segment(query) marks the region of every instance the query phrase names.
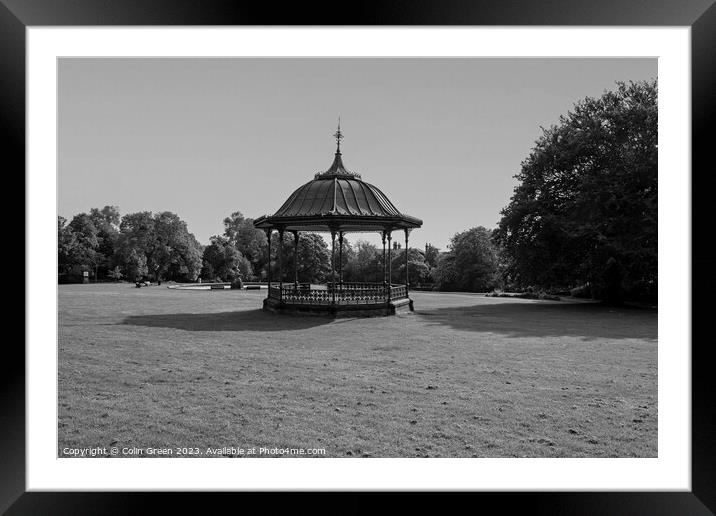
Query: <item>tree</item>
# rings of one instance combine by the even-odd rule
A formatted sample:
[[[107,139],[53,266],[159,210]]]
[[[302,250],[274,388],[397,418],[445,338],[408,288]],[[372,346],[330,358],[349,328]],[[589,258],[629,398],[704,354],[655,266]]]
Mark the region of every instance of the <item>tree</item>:
[[[254,280],[255,276],[251,262],[245,257],[246,256],[241,255],[238,260],[237,265],[237,269],[239,276],[242,280]]]
[[[224,219],[224,235],[228,240],[251,264],[251,271],[247,271],[247,276],[253,276],[255,271],[260,271],[266,266],[267,242],[264,231],[254,227],[253,223],[253,219],[244,217],[241,212],[237,211]]]
[[[117,206],[106,206],[101,209],[91,208],[89,215],[98,231],[103,231],[106,233],[117,232],[118,230],[121,219],[119,209]]]
[[[330,280],[331,264],[331,255],[328,245],[321,235],[314,233],[300,233],[298,249],[298,282],[321,283]],[[284,233],[283,276],[283,281],[291,282],[294,278],[294,241],[292,233]],[[278,257],[278,231],[272,235],[272,277],[275,281],[279,278]]]
[[[236,277],[239,272],[239,262],[243,257],[239,251],[232,245],[226,237],[220,236],[215,236],[210,239],[211,244],[204,248],[203,255],[203,260],[202,277],[208,280],[231,281]]]
[[[71,253],[69,259],[70,263],[74,266],[78,266],[84,270],[93,272],[94,279],[97,280],[97,268],[104,258],[99,250],[100,242],[98,231],[89,215],[85,213],[81,213],[74,216],[68,227],[74,237],[74,243],[71,248]]]
[[[353,246],[346,237],[345,234],[343,238],[342,252],[343,253],[339,252],[339,244],[338,237],[336,237],[335,254],[336,252],[336,270],[338,270],[340,259],[340,266],[343,273],[344,280],[345,282],[345,270],[349,262],[354,261],[356,254],[356,252]]]
[[[447,291],[455,291],[459,290],[458,285],[458,273],[455,264],[455,257],[453,253],[445,252],[439,255],[436,266],[431,270],[431,275],[435,285],[434,287],[436,290]]]
[[[364,240],[360,239],[354,244],[352,257],[345,264],[343,273],[344,281],[349,282],[383,282],[382,251],[372,244]]]
[[[155,215],[150,212],[139,212],[122,216],[116,254],[118,262],[125,267],[129,276],[150,275],[157,281],[164,279],[186,279],[193,280],[200,274],[202,263],[202,248],[193,234],[189,233],[185,222],[172,212],[162,212]]]
[[[112,268],[115,251],[115,247],[119,234],[120,213],[118,207],[114,206],[106,206],[101,209],[93,208],[90,210],[89,217],[97,231],[98,244],[97,251],[99,254],[97,268],[98,276],[108,276]]]
[[[438,262],[439,256],[440,254],[439,249],[430,244],[426,244],[425,257],[425,263],[431,268],[436,267]]]
[[[301,232],[299,236],[298,255],[298,281],[304,283],[322,283],[330,280],[331,264],[331,253],[328,245],[322,236],[316,233]],[[295,244],[293,233],[284,231],[283,242],[283,282],[294,282]],[[271,238],[271,273],[272,281],[279,282],[279,232],[273,231]],[[268,260],[264,257],[264,267],[256,271],[256,275],[266,280],[268,272]],[[265,249],[267,254],[268,248],[266,244]],[[336,250],[336,261],[338,254]]]
[[[424,282],[428,284],[434,283],[434,279],[435,273],[440,257],[440,253],[439,249],[431,244],[426,244],[424,255],[424,262],[426,266],[427,270],[425,274]]]
[[[58,216],[58,272],[63,273],[69,273],[75,264],[74,261],[75,246],[77,245],[76,237],[71,227],[67,226],[67,221],[64,217]]]
[[[147,275],[149,271],[145,254],[136,248],[124,248],[125,253],[123,256],[124,269],[126,272],[127,277],[135,281],[139,281]]]
[[[410,285],[417,285],[426,282],[429,278],[429,269],[425,262],[424,254],[419,250],[414,248],[410,248],[408,254],[408,276]],[[392,282],[400,284],[405,282],[405,259],[406,253],[405,249],[402,249],[392,255]]]
[[[89,213],[81,213],[74,216],[69,224],[63,217],[58,217],[58,259],[59,271],[66,273],[82,271],[92,271],[95,280],[102,276],[107,276],[112,266],[112,260],[115,253],[115,245],[118,234],[119,212],[117,207],[106,206],[102,209],[92,208]]]
[[[644,82],[619,83],[616,91],[606,92],[599,98],[587,98],[577,103],[572,111],[561,117],[558,125],[545,129],[516,177],[519,181],[508,206],[503,209],[497,239],[503,245],[508,279],[524,286],[530,285],[545,288],[566,288],[590,284],[596,296],[617,303],[625,292],[631,296],[657,296],[657,84],[654,80]]]
[[[437,290],[447,290],[480,292],[490,290],[494,287],[497,279],[498,253],[492,238],[492,232],[481,226],[479,226],[454,235],[449,244],[449,252],[441,255],[434,273],[434,278]]]
[[[122,217],[120,225],[120,233],[115,251],[116,260],[126,272],[126,276],[135,281],[140,280],[150,272],[147,263],[147,256],[154,248],[154,219],[151,212],[137,212],[139,213],[128,214]]]
[[[154,251],[148,258],[148,263],[153,267],[155,278],[159,281],[164,278],[171,279],[180,279],[184,278],[192,280],[196,279],[200,273],[202,264],[202,247],[193,235],[188,230],[186,223],[176,214],[166,211],[155,215],[155,236],[156,240]]]

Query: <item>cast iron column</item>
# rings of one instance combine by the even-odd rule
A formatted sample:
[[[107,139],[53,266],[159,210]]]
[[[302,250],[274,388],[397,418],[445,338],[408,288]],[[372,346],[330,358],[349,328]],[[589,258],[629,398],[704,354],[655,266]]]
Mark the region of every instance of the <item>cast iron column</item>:
[[[339,278],[338,276],[339,284],[342,286],[343,281],[342,276],[342,262],[343,240],[343,233],[341,230],[339,233],[339,257],[338,272]]]
[[[390,302],[392,295],[392,257],[391,259],[392,254],[391,250],[392,230],[387,233],[388,253],[387,260],[388,272],[387,277],[388,275],[388,288],[387,301]]]
[[[331,278],[332,300],[332,304],[336,305],[335,304],[335,246],[335,242],[336,232],[333,230],[331,230],[332,245],[331,252]]]
[[[382,242],[383,246],[382,253],[382,265],[383,271],[382,273],[384,287],[386,283],[386,233],[384,230],[382,233]]]
[[[298,253],[299,235],[298,231],[293,231],[294,237],[294,286],[297,291],[298,288]]]
[[[406,297],[408,294],[409,285],[408,262],[408,253],[409,249],[408,244],[408,239],[409,231],[406,227],[405,232],[405,269],[406,267],[405,275]]]
[[[283,238],[284,232],[283,228],[278,229],[279,239],[279,284],[280,294],[279,298],[281,299],[283,290],[282,286],[283,280],[283,271],[282,267],[283,263]]]
[[[267,278],[268,282],[269,296],[270,298],[271,278],[271,234],[272,230],[268,228],[265,232],[267,236],[268,244],[268,273]]]

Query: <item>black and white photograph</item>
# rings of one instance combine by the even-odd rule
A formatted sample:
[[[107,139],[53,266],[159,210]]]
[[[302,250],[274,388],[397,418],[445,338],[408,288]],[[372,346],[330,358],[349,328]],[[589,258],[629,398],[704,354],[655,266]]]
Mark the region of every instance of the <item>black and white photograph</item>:
[[[57,59],[57,458],[348,458],[659,458],[658,235],[659,66],[656,57],[68,57]]]
[[[7,338],[3,387],[0,514],[143,514],[158,500],[165,512],[210,512],[212,492],[241,507],[252,492],[274,505],[276,491],[348,492],[340,511],[366,512],[365,491],[470,492],[472,500],[539,514],[711,514],[716,503],[713,488],[713,409],[706,326],[715,257],[707,238],[715,217],[708,205],[714,105],[714,0],[589,2],[389,2],[349,6],[243,4],[239,2],[0,0],[0,111],[7,205],[25,191],[24,300],[14,294],[18,268],[7,268],[7,300],[25,309],[24,347]]]

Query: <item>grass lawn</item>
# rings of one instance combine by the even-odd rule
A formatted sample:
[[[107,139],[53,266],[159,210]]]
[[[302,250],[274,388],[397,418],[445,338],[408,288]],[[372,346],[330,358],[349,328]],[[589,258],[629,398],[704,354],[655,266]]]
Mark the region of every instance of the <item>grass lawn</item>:
[[[122,447],[236,447],[323,448],[329,457],[657,457],[657,312],[649,309],[610,309],[596,304],[493,298],[472,294],[414,292],[415,313],[393,317],[331,320],[323,317],[274,315],[260,310],[265,291],[191,291],[152,287],[137,289],[132,284],[59,285],[59,348],[58,451],[65,447],[117,446]]]

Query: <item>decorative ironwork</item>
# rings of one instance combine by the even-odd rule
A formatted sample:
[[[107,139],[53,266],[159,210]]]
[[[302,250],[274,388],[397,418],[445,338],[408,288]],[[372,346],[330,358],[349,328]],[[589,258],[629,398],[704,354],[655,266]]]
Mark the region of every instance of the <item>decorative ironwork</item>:
[[[408,298],[408,294],[407,289],[405,285],[391,286],[391,299],[396,300],[394,299],[399,299]]]
[[[340,118],[339,116],[338,123],[338,127],[337,132],[333,135],[336,139],[337,145],[337,153],[340,154],[340,140],[344,138],[342,133],[340,129]]]
[[[333,288],[334,286],[338,289],[348,290],[361,289],[367,289],[384,288],[384,283],[368,282],[351,282],[335,283],[328,282],[326,285],[327,288]]]
[[[324,288],[313,288],[309,285],[301,284],[298,289],[291,285],[285,285],[281,288],[277,287],[272,287],[269,292],[269,297],[287,304],[320,305],[347,305],[380,304],[386,303],[391,300],[403,299],[408,297],[406,285],[393,285],[390,289],[390,298],[388,294],[388,286],[378,283],[352,283],[336,284],[330,283]]]
[[[288,304],[328,305],[332,305],[332,299],[328,290],[293,289],[285,287],[281,293],[282,302]]]
[[[337,312],[340,305],[348,311],[353,306],[367,306],[374,309],[385,309],[394,300],[409,300],[409,279],[408,275],[409,255],[408,235],[411,229],[422,227],[422,220],[400,212],[378,187],[362,181],[360,174],[347,170],[342,161],[340,145],[343,138],[339,120],[336,135],[336,150],[333,163],[328,170],[316,174],[313,180],[298,188],[273,215],[263,216],[254,221],[254,227],[265,230],[268,241],[268,300],[263,303],[266,309],[294,305],[329,305],[328,311]],[[379,231],[382,238],[382,283],[359,282],[343,283],[343,249],[345,232]],[[304,231],[327,232],[331,233],[331,269],[330,282],[326,285],[312,285],[298,282],[299,233]],[[392,276],[392,232],[405,230],[405,284],[395,285]],[[283,235],[286,231],[294,234],[293,282],[284,283],[290,276],[284,269]],[[278,271],[277,278],[273,279],[271,231],[279,231],[278,248],[273,251]],[[340,246],[336,250],[336,235]],[[399,307],[404,307],[407,303],[401,302]]]

